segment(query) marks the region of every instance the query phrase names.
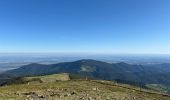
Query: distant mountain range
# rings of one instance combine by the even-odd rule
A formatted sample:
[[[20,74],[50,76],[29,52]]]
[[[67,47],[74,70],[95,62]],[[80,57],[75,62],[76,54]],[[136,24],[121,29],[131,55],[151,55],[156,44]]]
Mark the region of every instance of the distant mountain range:
[[[12,78],[29,76],[46,75],[60,73],[68,73],[75,74],[83,76],[86,76],[90,78],[106,80],[117,81],[132,84],[160,84],[165,85],[170,87],[170,64],[166,64],[148,65],[147,66],[141,65],[133,65],[121,62],[119,63],[108,63],[100,61],[93,60],[87,59],[83,59],[85,60],[80,60],[73,62],[66,62],[62,63],[45,65],[46,64],[39,64],[35,63],[23,66],[17,69],[7,71],[1,74],[0,75],[1,84],[2,84],[8,80],[12,79]]]

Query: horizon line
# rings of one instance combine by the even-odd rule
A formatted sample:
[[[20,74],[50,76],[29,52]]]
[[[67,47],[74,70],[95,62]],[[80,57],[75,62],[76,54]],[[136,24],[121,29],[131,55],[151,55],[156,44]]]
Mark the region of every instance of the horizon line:
[[[170,53],[111,53],[97,52],[0,52],[0,54],[67,54],[65,55],[69,54],[67,55],[73,54],[86,55],[86,54],[91,55],[170,55]]]

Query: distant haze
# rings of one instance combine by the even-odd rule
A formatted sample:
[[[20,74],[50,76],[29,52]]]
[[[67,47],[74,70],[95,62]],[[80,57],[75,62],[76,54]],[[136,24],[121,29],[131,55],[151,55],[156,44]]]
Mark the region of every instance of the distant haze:
[[[2,54],[1,52],[0,57],[0,71],[6,71],[4,70],[14,69],[20,67],[20,66],[32,63],[50,64],[55,64],[61,62],[67,62],[79,60],[84,59],[91,59],[108,62],[111,63],[123,62],[131,64],[153,64],[166,63],[170,63],[170,55],[124,55],[126,54],[122,55],[102,55],[93,55],[73,54],[60,54],[54,53],[56,54],[51,53],[41,54],[30,53],[26,54],[20,53],[6,53]]]

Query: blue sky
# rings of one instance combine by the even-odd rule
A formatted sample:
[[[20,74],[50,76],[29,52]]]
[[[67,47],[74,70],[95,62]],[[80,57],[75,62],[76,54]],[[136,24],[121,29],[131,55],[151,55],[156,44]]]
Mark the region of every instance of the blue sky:
[[[50,52],[81,53],[103,53],[110,54],[108,53],[137,54],[170,54],[170,0],[1,0],[0,3],[0,52]]]

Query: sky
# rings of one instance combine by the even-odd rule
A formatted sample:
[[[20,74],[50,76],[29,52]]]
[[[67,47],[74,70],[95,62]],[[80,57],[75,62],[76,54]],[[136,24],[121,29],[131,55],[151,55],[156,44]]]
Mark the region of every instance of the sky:
[[[0,0],[0,52],[45,52],[50,53],[54,52],[73,53],[93,53],[116,54],[170,54],[170,0]]]

